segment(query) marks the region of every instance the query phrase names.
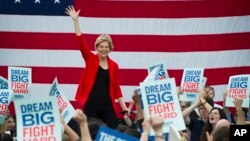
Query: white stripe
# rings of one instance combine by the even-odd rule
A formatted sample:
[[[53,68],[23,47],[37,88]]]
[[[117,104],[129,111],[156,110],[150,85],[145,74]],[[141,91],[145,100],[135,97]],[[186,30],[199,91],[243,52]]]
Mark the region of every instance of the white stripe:
[[[113,52],[110,54],[111,58],[115,60],[119,65],[120,68],[125,69],[147,69],[148,65],[154,64],[158,62],[164,62],[169,70],[174,69],[181,69],[189,67],[208,68],[222,68],[233,67],[250,66],[250,48],[245,50],[218,51],[208,52],[182,52],[176,53],[160,52]],[[0,59],[0,66],[26,66],[49,67],[70,67],[81,68],[85,66],[82,56],[78,50],[43,50],[13,49],[0,49],[0,55],[2,59]]]
[[[84,33],[91,34],[113,34],[146,35],[181,35],[204,34],[216,34],[229,33],[250,32],[250,16],[235,16],[231,17],[224,17],[202,18],[173,18],[169,19],[165,18],[107,18],[79,17],[81,27]],[[0,15],[1,22],[0,23],[0,31],[26,32],[30,32],[69,33],[74,33],[73,22],[69,16],[32,16],[10,15]]]
[[[51,88],[51,84],[33,83],[31,89],[31,97],[43,97],[49,94],[50,88]],[[74,101],[75,99],[74,98],[76,93],[77,87],[79,85],[75,84],[59,84],[59,88],[63,94],[69,100],[70,100]],[[139,86],[121,86],[121,88],[123,95],[124,101],[128,102],[132,100],[132,96],[133,92]],[[216,93],[214,101],[219,101],[223,100],[223,95],[222,95],[225,90],[227,85],[214,85],[215,91]]]

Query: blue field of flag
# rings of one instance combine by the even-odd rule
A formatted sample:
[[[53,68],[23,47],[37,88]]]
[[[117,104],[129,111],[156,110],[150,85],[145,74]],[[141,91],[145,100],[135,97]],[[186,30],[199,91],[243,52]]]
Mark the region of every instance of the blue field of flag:
[[[73,0],[0,0],[0,14],[4,14],[23,15],[66,15],[65,12],[65,8],[69,5],[73,5]]]

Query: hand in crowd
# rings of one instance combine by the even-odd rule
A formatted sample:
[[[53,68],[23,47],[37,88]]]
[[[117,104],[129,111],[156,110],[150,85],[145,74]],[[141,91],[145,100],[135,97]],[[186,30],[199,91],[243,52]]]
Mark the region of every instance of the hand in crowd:
[[[76,122],[78,122],[80,126],[81,136],[81,141],[92,141],[88,127],[87,117],[81,109],[76,109],[75,112],[75,114],[73,118]]]
[[[203,89],[199,91],[199,100],[200,104],[204,104],[206,101],[205,96],[206,98],[206,91],[205,93],[204,89]]]
[[[62,116],[61,118],[61,122],[63,126],[64,130],[64,135],[66,135],[61,137],[66,138],[68,138],[72,140],[79,140],[80,138],[73,129],[66,124]]]
[[[154,131],[155,135],[155,141],[164,141],[165,139],[163,135],[163,128],[162,130],[164,123],[164,119],[161,117],[155,116],[153,116],[148,119],[147,118],[145,119],[144,120],[142,124],[143,130],[143,132],[140,139],[142,141],[148,140],[148,137],[150,133],[150,127],[152,127]]]
[[[140,103],[140,99],[138,93],[137,89],[136,91],[135,89],[132,97],[132,98],[135,104],[136,104]]]
[[[153,116],[152,118],[151,116],[151,120],[150,123],[156,134],[158,133],[162,134],[163,133],[162,128],[164,123],[164,119],[161,117],[157,116]]]
[[[226,98],[228,94],[228,90],[227,90],[223,93],[223,97],[224,103],[226,100]]]
[[[207,141],[213,141],[213,139],[212,135],[211,135],[207,132],[206,131]]]
[[[243,104],[243,99],[238,97],[235,97],[233,100],[233,102],[236,108],[241,108],[242,102]]]
[[[83,112],[82,110],[78,109],[76,109],[74,117],[73,117],[75,121],[77,121],[79,123],[83,123],[87,122],[87,117]]]

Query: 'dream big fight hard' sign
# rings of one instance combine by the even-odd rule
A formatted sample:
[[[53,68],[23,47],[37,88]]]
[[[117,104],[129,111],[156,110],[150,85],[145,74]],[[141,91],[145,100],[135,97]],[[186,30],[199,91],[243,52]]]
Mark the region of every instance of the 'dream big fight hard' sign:
[[[16,99],[14,102],[17,118],[17,137],[19,141],[57,141],[61,140],[61,126],[59,112],[56,100],[54,97],[47,97],[46,99],[40,98],[39,100],[29,99],[31,98]]]
[[[0,89],[8,89],[8,83],[7,79],[6,79],[1,76],[0,77]]]
[[[9,114],[8,107],[11,101],[11,97],[12,95],[10,90],[8,89],[0,89],[0,124],[3,124],[5,120],[6,116],[7,115]]]
[[[59,106],[59,111],[61,115],[64,119],[65,123],[68,123],[72,118],[75,113],[75,109],[74,108],[69,101],[62,93],[59,88],[59,86],[57,78],[55,78],[52,84],[49,94],[49,96],[53,96],[57,98],[58,108]]]
[[[169,76],[167,72],[167,70],[164,64],[165,63],[161,63],[159,64],[155,64],[149,67],[148,68],[148,75],[149,73],[148,77],[148,81],[153,80],[160,80],[164,79],[169,78]]]
[[[248,108],[249,106],[249,102],[250,84],[250,75],[246,74],[244,75],[238,75],[230,76],[228,86],[228,93],[226,101],[226,106],[233,107],[234,107],[233,100],[236,97],[242,98],[243,100],[242,107],[244,107]]]
[[[32,82],[31,75],[31,68],[12,67],[8,67],[8,78],[9,86],[15,96],[14,98],[19,98],[24,96],[28,96]]]
[[[164,128],[165,133],[169,131],[169,126],[170,124],[174,124],[179,130],[181,130],[185,129],[185,125],[184,122],[179,103],[176,88],[175,81],[172,77],[171,79],[169,79],[154,81],[143,82],[140,86],[141,92],[142,101],[144,109],[145,118],[149,118],[151,116],[159,116],[164,118],[165,120],[163,130]]]
[[[183,74],[181,84],[181,86],[183,90],[185,97],[186,95],[187,101],[192,101],[196,100],[198,94],[200,89],[201,89],[203,76],[204,69],[202,68],[185,68]]]

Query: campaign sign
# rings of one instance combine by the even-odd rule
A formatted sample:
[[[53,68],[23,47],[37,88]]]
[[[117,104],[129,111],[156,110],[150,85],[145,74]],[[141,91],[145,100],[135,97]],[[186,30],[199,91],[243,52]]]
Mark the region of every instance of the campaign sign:
[[[11,90],[7,89],[0,89],[0,125],[4,123],[6,116],[9,114],[8,107],[11,101],[11,95],[12,97]]]
[[[167,70],[164,64],[162,63],[158,63],[160,64],[155,64],[148,67],[148,75],[145,80],[145,81],[160,80],[164,79],[169,78],[169,76],[167,72]]]
[[[186,128],[184,122],[183,116],[182,115],[178,98],[176,88],[175,80],[176,79],[173,78],[169,79],[145,82],[140,85],[141,93],[144,109],[144,117],[146,118],[150,118],[150,116],[159,116],[164,118],[164,123],[163,130],[164,134],[169,132],[169,125],[173,124],[178,130],[183,130]],[[151,130],[150,135],[154,135],[154,133],[152,129]]]
[[[181,136],[178,130],[172,125],[170,125],[169,133],[168,137],[168,141],[181,141]]]
[[[5,77],[0,76],[0,89],[8,89],[8,83],[7,79],[3,78]]]
[[[8,85],[12,91],[13,96],[14,95],[13,99],[23,98],[24,96],[29,97],[30,93],[31,83],[32,85],[31,72],[31,68],[12,67],[11,67],[8,67]]]
[[[138,141],[140,140],[136,138],[120,132],[109,128],[104,126],[100,126],[100,127],[97,133],[95,141]]]
[[[248,108],[249,106],[249,102],[250,84],[250,75],[248,74],[244,74],[246,75],[238,75],[230,76],[228,84],[228,94],[226,98],[226,105],[224,106],[231,107],[235,107],[235,105],[233,103],[233,99],[236,97],[242,98],[243,100],[242,107]]]
[[[62,139],[61,128],[60,117],[58,108],[56,100],[56,98],[52,97],[43,98],[35,99],[25,97],[22,99],[18,99],[14,101],[15,111],[16,109],[17,129],[17,137],[19,141],[61,141]]]
[[[67,124],[72,118],[75,113],[75,109],[74,108],[69,101],[62,93],[59,88],[58,82],[57,78],[55,78],[52,84],[52,86],[50,90],[49,96],[55,96],[57,98],[58,108],[59,106],[59,111],[61,115],[64,119]]]
[[[185,68],[183,74],[181,82],[181,86],[183,90],[183,95],[180,100],[183,101],[196,101],[199,95],[198,94],[200,89],[202,89],[203,83],[203,78],[204,68]]]

